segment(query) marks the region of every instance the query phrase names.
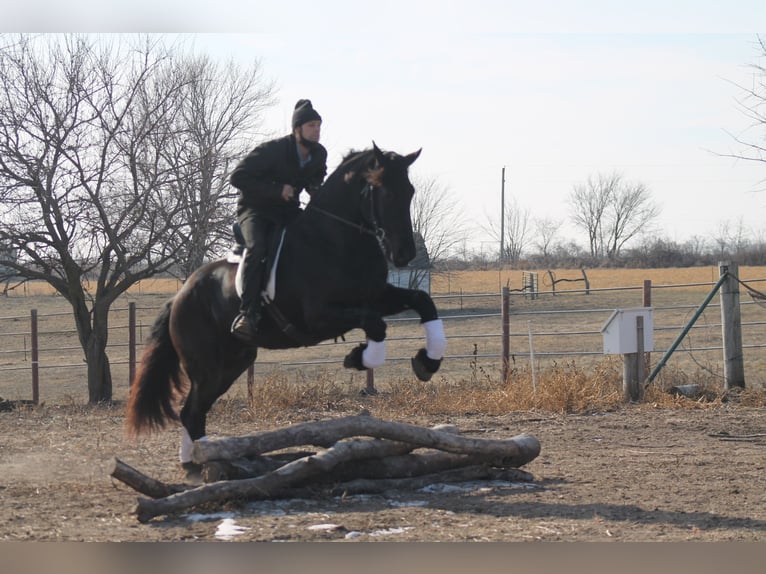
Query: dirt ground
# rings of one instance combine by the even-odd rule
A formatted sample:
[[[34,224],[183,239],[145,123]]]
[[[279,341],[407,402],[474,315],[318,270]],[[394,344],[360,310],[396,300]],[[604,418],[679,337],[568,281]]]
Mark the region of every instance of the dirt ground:
[[[422,425],[454,423],[468,436],[505,439],[527,431],[538,438],[543,448],[539,457],[523,468],[535,477],[534,483],[477,483],[435,487],[430,490],[332,498],[241,503],[140,524],[134,515],[137,493],[109,476],[114,456],[155,478],[176,483],[184,478],[177,464],[177,429],[166,430],[134,445],[122,436],[123,407],[42,406],[0,411],[0,540],[75,541],[537,541],[766,541],[766,410],[728,404],[706,409],[657,409],[647,405],[627,407],[616,412],[570,416],[525,412],[496,417],[481,415],[401,421]],[[229,436],[254,432],[252,422],[232,421],[231,408],[210,418],[210,435]],[[324,419],[353,413],[298,413],[291,422]]]

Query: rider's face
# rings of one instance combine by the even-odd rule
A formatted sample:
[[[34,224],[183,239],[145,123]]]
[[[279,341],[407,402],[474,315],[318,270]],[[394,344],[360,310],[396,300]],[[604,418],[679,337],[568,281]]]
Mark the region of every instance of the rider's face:
[[[317,120],[313,120],[315,121],[310,121],[303,124],[298,128],[301,138],[309,142],[316,143],[320,140],[321,125],[321,121]]]

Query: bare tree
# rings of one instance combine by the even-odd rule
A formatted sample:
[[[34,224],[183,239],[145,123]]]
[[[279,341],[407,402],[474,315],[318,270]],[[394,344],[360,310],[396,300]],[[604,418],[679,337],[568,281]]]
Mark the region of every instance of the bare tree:
[[[204,56],[186,58],[183,64],[189,80],[182,89],[181,105],[174,130],[175,136],[162,151],[173,171],[174,190],[183,207],[183,213],[178,231],[178,255],[182,273],[187,276],[204,262],[209,255],[220,255],[231,243],[231,224],[235,214],[236,192],[228,183],[228,175],[231,167],[253,146],[253,142],[240,139],[243,134],[253,135],[264,110],[273,103],[273,84],[263,80],[258,61],[246,72],[233,63],[220,64]]]
[[[465,226],[457,200],[448,190],[441,185],[436,177],[413,174],[411,179],[416,191],[411,206],[413,228],[416,238],[416,244],[422,253],[422,244],[427,252],[427,268],[433,272],[438,272],[439,264],[462,244],[466,238]],[[411,287],[419,283],[425,271],[413,271],[410,278]]]
[[[563,221],[547,217],[534,219],[534,238],[533,242],[534,246],[539,252],[546,264],[550,261],[552,248],[559,231],[563,224]]]
[[[712,239],[714,243],[718,248],[718,257],[726,257],[737,256],[746,250],[750,244],[750,234],[745,226],[741,216],[733,225],[728,219],[720,223],[717,230]]]
[[[511,197],[506,203],[504,216],[505,220],[503,251],[500,255],[500,262],[508,262],[514,264],[519,262],[530,241],[529,237],[531,216],[528,208],[521,207],[515,198]],[[482,227],[499,245],[501,236],[500,225],[492,216],[487,216],[487,224]]]
[[[575,185],[569,197],[569,201],[572,211],[572,219],[575,225],[583,229],[587,234],[591,258],[602,258],[605,254],[604,227],[606,214],[611,198],[620,180],[620,176],[613,174],[607,175],[599,174],[595,177],[589,176],[585,184],[579,184]]]
[[[649,190],[642,183],[630,183],[624,182],[621,175],[614,173],[607,175],[600,174],[594,178],[590,176],[585,184],[575,185],[569,199],[572,210],[573,223],[587,232],[591,257],[613,260],[617,258],[622,247],[641,232],[647,231],[660,212],[659,208],[652,200]]]
[[[743,95],[738,101],[739,106],[744,115],[750,119],[752,123],[747,130],[756,134],[732,135],[736,142],[741,145],[744,149],[741,153],[723,154],[732,157],[753,161],[766,162],[766,126],[766,67],[758,64],[752,64],[753,76],[752,84],[748,86],[738,86],[742,91]],[[766,58],[766,41],[759,36],[757,40],[760,56]]]
[[[106,352],[109,308],[135,282],[168,270],[178,259],[179,248],[188,240],[186,230],[198,223],[186,220],[191,207],[201,202],[182,191],[198,157],[183,154],[179,143],[193,131],[184,117],[195,79],[186,60],[163,44],[162,38],[146,36],[110,41],[75,35],[35,37],[21,36],[0,36],[0,243],[17,252],[17,258],[3,264],[23,280],[45,280],[70,303],[87,367],[89,403],[112,400],[111,370]]]
[[[621,183],[612,194],[609,213],[608,227],[605,234],[606,240],[607,257],[612,261],[618,257],[621,249],[626,243],[641,233],[650,231],[652,223],[660,215],[660,208],[652,201],[650,191],[641,183]]]

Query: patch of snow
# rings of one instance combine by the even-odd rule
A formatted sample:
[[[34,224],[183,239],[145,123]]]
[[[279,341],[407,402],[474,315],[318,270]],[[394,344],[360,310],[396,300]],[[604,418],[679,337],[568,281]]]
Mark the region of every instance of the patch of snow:
[[[215,538],[222,540],[229,541],[242,534],[250,530],[250,528],[241,526],[235,523],[234,518],[224,518],[218,526],[215,533]]]
[[[394,534],[401,534],[409,530],[415,529],[412,527],[393,527],[395,528],[390,528],[378,530],[370,532],[370,536],[377,537],[382,536],[386,536]]]
[[[309,526],[307,530],[322,531],[331,531],[338,530],[342,528],[342,526],[336,524],[330,523],[324,523],[322,524],[317,524]]]
[[[237,514],[230,512],[219,512],[217,513],[212,513],[208,514],[196,513],[184,515],[187,520],[191,522],[200,522],[216,520],[221,519],[233,519]]]
[[[422,500],[406,501],[402,501],[390,500],[389,505],[393,507],[400,507],[404,508],[409,507],[419,507],[426,506],[429,502]]]
[[[432,494],[459,493],[475,492],[482,493],[486,493],[490,492],[495,488],[502,488],[523,489],[538,488],[538,486],[532,483],[524,482],[490,481],[471,481],[473,482],[451,483],[437,483],[425,486],[417,491]]]

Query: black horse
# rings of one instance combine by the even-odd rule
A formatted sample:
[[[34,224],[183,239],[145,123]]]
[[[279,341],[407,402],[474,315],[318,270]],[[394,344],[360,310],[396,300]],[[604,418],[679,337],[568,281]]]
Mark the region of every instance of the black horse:
[[[258,346],[275,350],[314,345],[360,327],[368,341],[354,348],[345,359],[344,366],[361,370],[380,366],[385,358],[386,323],[382,318],[411,308],[419,314],[426,333],[426,347],[419,350],[412,360],[413,370],[421,380],[427,380],[438,370],[447,342],[433,300],[423,291],[395,287],[387,283],[387,259],[401,268],[416,256],[409,205],[415,191],[408,177],[408,167],[418,158],[420,151],[404,156],[380,150],[375,144],[370,150],[350,153],[332,174],[295,221],[289,225],[280,248],[275,277],[276,289],[260,323],[254,346],[244,344],[231,335],[229,329],[240,305],[236,287],[238,265],[226,259],[216,260],[197,269],[162,310],[152,326],[128,400],[127,429],[132,436],[163,427],[168,420],[180,420],[184,428],[179,455],[182,463],[190,473],[198,470],[191,460],[192,443],[205,436],[206,415],[214,403],[255,360]],[[179,415],[175,405],[189,389]]]

